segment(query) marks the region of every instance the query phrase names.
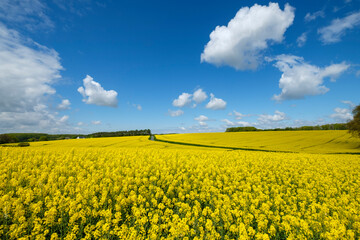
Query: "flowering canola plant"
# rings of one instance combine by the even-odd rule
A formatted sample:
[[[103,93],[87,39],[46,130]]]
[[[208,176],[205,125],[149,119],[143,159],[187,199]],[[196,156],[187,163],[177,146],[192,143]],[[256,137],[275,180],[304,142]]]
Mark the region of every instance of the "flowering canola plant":
[[[360,144],[359,139],[353,136],[346,130],[313,130],[309,131],[266,131],[244,132],[229,132],[207,133],[174,134],[164,135],[158,135],[156,139],[168,141],[173,141],[181,143],[185,143],[200,144],[210,146],[215,146],[264,150],[294,152],[321,153],[360,153]]]
[[[204,151],[180,149],[118,148],[60,148],[0,148],[0,239],[265,239],[360,239],[360,155],[336,155],[293,153],[280,153],[241,151]]]

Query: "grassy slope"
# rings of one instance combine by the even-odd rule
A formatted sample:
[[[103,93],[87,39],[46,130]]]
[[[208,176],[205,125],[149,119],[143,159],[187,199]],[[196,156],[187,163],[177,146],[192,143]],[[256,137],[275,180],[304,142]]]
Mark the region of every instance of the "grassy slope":
[[[246,148],[279,151],[308,152],[309,153],[360,153],[360,139],[354,138],[344,130],[328,131],[321,130],[323,131],[277,131],[255,132],[216,133],[205,133],[183,134],[159,135],[158,134],[157,139],[161,140],[188,143],[215,146],[239,148]]]

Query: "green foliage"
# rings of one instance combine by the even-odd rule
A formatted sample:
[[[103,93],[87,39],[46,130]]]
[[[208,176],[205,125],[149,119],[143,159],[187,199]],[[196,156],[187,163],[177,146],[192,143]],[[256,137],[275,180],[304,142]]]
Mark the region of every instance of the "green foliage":
[[[256,131],[260,130],[254,127],[230,127],[232,128],[228,128],[227,127],[226,132],[237,132],[252,131]]]
[[[151,130],[149,129],[145,129],[143,130],[134,130],[126,131],[108,132],[101,132],[90,134],[89,133],[88,137],[110,137],[127,136],[138,136],[147,135],[151,135]]]
[[[17,145],[20,147],[25,147],[30,146],[30,143],[26,142],[21,142]]]
[[[347,125],[350,133],[355,136],[358,137],[360,137],[360,105],[359,105],[355,107],[352,112],[353,114],[353,120],[350,121]]]
[[[78,137],[90,138],[97,137],[111,137],[128,136],[132,136],[151,135],[151,129],[145,129],[143,130],[118,131],[116,132],[100,132],[86,135],[82,134],[56,134],[34,133],[18,133],[0,134],[0,144],[5,143],[23,142],[46,141],[54,140],[71,139],[75,139]]]
[[[314,126],[303,126],[294,128],[292,127],[281,128],[269,129],[258,129],[254,127],[234,127],[228,128],[227,127],[226,132],[235,132],[254,131],[300,131],[305,130],[303,131],[316,130],[347,130],[349,129],[349,125],[345,123],[336,123],[334,124],[329,124]]]
[[[18,142],[18,139],[17,138],[12,136],[8,134],[0,134],[0,144],[9,143],[13,143]]]
[[[41,136],[39,139],[39,141],[48,141],[48,137],[46,136]]]

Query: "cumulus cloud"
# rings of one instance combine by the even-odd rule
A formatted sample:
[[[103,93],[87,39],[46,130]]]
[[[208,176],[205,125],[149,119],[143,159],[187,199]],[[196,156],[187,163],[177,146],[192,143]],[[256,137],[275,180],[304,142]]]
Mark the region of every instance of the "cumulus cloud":
[[[101,123],[101,121],[98,120],[90,122],[94,125],[100,125]]]
[[[177,99],[173,100],[173,106],[178,107],[183,107],[190,104],[191,102],[191,100],[192,94],[184,93],[182,93]]]
[[[77,125],[79,126],[83,126],[85,124],[82,122],[78,122]]]
[[[339,122],[345,122],[353,119],[353,115],[351,114],[351,110],[346,108],[335,108],[334,111],[334,113],[330,115],[330,117]]]
[[[307,33],[305,32],[301,34],[297,39],[297,45],[300,47],[304,46],[307,40]]]
[[[204,115],[201,115],[195,118],[193,119],[197,121],[198,121],[200,126],[207,126],[206,120],[207,122],[209,119],[208,117]]]
[[[0,119],[0,132],[19,131],[44,131],[51,132],[56,129],[66,130],[66,126],[60,120],[56,113],[49,110],[46,105],[47,98],[57,92],[51,85],[60,79],[60,71],[63,69],[60,63],[60,59],[57,52],[35,42],[28,38],[23,38],[17,31],[9,29],[0,23],[0,97],[0,110],[1,114]]]
[[[270,43],[279,43],[283,40],[285,31],[293,23],[294,17],[294,8],[286,3],[284,10],[280,10],[278,3],[269,3],[268,7],[255,4],[252,8],[246,7],[241,8],[233,19],[229,22],[227,26],[217,26],[214,31],[210,34],[210,40],[205,47],[201,57],[201,62],[207,62],[217,66],[226,65],[233,67],[238,70],[256,69],[260,61],[262,51],[266,49]]]
[[[348,69],[350,65],[345,63],[335,64],[322,68],[306,63],[302,57],[295,56],[291,55],[280,55],[275,58],[276,62],[274,65],[276,67],[283,73],[281,77],[279,82],[279,86],[282,90],[281,94],[278,95],[274,95],[273,99],[279,101],[293,99],[301,99],[308,95],[315,95],[324,94],[330,90],[324,85],[323,86],[324,78],[330,78],[333,82],[342,73]]]
[[[210,101],[207,103],[206,108],[214,110],[218,110],[225,109],[227,104],[223,99],[217,98],[211,93],[210,96]]]
[[[193,99],[196,103],[200,103],[206,100],[207,99],[207,95],[206,92],[205,92],[201,89],[196,90],[193,94]]]
[[[334,43],[340,41],[342,36],[345,35],[346,31],[354,28],[360,25],[360,11],[347,16],[347,17],[339,19],[339,18],[333,20],[330,25],[322,28],[317,31],[320,35],[320,39],[323,43],[328,44]]]
[[[182,115],[185,113],[181,110],[177,110],[173,111],[172,110],[168,110],[170,116],[173,117],[177,117]]]
[[[193,119],[197,121],[202,121],[203,122],[209,120],[209,118],[208,117],[204,115],[201,115],[195,118]]]
[[[325,14],[323,10],[318,11],[313,13],[307,13],[305,17],[304,18],[305,21],[308,22],[312,21],[318,18],[319,17],[324,18],[325,16]]]
[[[277,122],[285,120],[287,118],[285,113],[280,111],[276,110],[274,115],[264,114],[259,115],[258,121],[260,124],[264,124],[273,122]]]
[[[70,109],[70,105],[71,105],[70,101],[67,99],[63,99],[61,103],[59,104],[57,108],[60,110],[63,110]]]
[[[93,80],[92,76],[87,75],[83,80],[84,87],[80,87],[78,88],[78,92],[84,97],[83,101],[87,104],[94,104],[100,106],[102,106],[117,107],[118,103],[117,98],[118,93],[116,91],[112,90],[107,91],[97,82]]]
[[[68,125],[67,121],[70,117],[66,115],[58,118],[58,113],[50,111],[47,106],[40,104],[36,105],[32,111],[18,112],[0,112],[0,132],[17,132],[21,131],[26,132],[33,132],[35,131],[53,133],[60,133],[73,132],[74,128]]]

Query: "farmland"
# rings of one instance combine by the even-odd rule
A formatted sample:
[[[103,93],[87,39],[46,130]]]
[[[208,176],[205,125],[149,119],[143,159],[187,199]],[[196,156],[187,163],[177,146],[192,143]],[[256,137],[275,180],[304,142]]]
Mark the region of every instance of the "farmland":
[[[313,153],[360,153],[360,143],[359,139],[355,138],[345,130],[328,130],[324,131],[274,131],[256,132],[212,133],[180,134],[162,135],[156,137],[160,140],[171,141],[179,143],[186,143],[199,144],[207,146],[216,146],[232,148],[239,148],[259,150],[300,152]]]
[[[232,150],[224,148],[201,147],[153,141],[144,136],[136,137],[102,138],[36,142],[25,148],[0,148],[0,239],[286,239],[359,239],[360,233],[360,155],[346,154],[293,153]],[[203,134],[160,135],[156,138],[218,146],[245,147],[238,138],[229,139],[230,134],[209,133],[213,138],[205,138]],[[348,141],[348,145],[333,141],[334,152],[350,152],[351,146],[356,146],[356,140],[346,136],[344,132],[333,132],[327,141],[336,137],[337,141]],[[279,140],[267,149],[294,151],[302,148],[296,145],[311,146],[302,135],[303,143],[294,140],[286,149],[285,140]],[[259,147],[265,141],[272,143],[267,131],[256,146],[255,138],[248,137],[250,147]],[[315,143],[324,141],[325,135],[315,138],[316,133],[313,137]],[[280,137],[274,132],[273,142]],[[325,146],[318,151],[326,153]]]

